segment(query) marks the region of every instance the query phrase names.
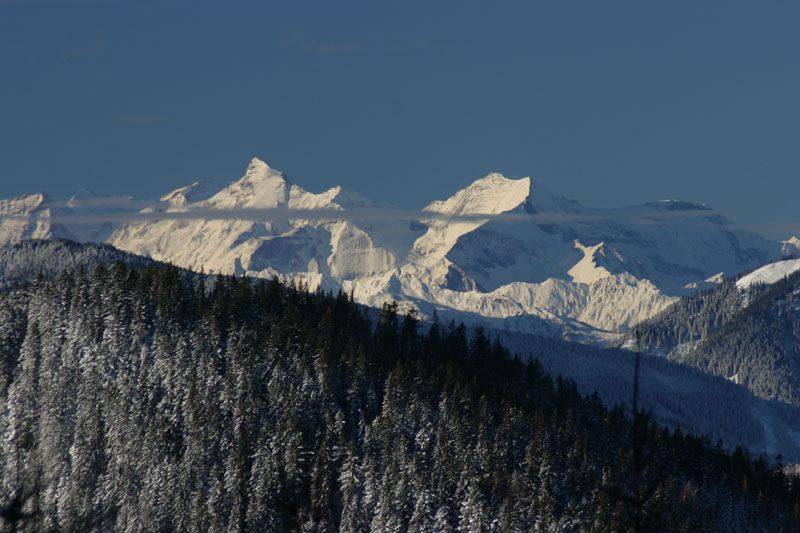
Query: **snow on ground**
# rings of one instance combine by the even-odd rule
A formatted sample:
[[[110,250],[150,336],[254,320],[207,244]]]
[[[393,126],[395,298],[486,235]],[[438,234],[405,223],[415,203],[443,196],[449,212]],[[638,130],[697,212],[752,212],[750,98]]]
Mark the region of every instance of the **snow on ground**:
[[[572,279],[576,283],[590,284],[602,278],[610,276],[608,270],[596,264],[594,260],[594,254],[604,246],[603,242],[593,246],[584,246],[576,238],[574,241],[575,248],[583,252],[585,256],[569,270],[568,274]]]
[[[800,269],[800,259],[793,259],[772,263],[760,268],[738,280],[736,284],[738,289],[743,290],[749,289],[752,285],[761,283],[769,285],[774,283],[786,277]]]

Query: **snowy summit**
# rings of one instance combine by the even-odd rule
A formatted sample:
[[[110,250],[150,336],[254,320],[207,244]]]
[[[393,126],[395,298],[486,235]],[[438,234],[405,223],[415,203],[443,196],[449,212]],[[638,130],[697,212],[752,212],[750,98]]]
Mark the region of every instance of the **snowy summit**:
[[[12,215],[0,224],[0,243],[18,242],[22,238],[63,237],[81,241],[103,240],[121,249],[195,270],[302,281],[312,289],[343,290],[365,304],[377,306],[393,299],[428,316],[433,312],[499,328],[570,336],[622,331],[666,307],[690,287],[699,287],[778,258],[781,246],[748,232],[730,230],[731,222],[705,205],[671,200],[615,209],[595,209],[551,193],[530,178],[510,179],[494,172],[445,199],[432,202],[419,213],[419,221],[371,220],[346,214],[388,208],[336,186],[321,193],[308,192],[258,158],[252,158],[243,177],[222,189],[200,181],[164,194],[157,212],[284,208],[325,211],[325,215],[298,220],[267,220],[176,218],[94,226],[49,224],[48,200],[43,194],[0,201],[0,215]],[[329,212],[343,211],[342,220],[332,220]],[[458,218],[475,214],[487,214],[486,219]],[[515,215],[504,219],[492,218],[499,214]]]

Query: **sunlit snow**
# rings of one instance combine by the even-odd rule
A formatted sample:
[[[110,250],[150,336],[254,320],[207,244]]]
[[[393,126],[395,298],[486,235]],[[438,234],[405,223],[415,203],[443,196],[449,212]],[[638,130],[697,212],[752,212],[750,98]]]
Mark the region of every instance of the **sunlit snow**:
[[[800,259],[792,259],[773,263],[760,268],[738,280],[736,284],[738,288],[742,290],[750,288],[753,284],[765,284],[770,285],[788,276],[796,271],[800,270]]]

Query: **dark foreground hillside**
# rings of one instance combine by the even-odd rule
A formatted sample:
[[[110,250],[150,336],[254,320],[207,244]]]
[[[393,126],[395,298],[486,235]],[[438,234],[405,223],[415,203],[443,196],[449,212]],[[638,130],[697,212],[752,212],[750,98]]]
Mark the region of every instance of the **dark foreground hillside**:
[[[581,399],[572,383],[548,377],[536,363],[524,365],[479,332],[470,338],[463,326],[435,324],[422,335],[413,316],[398,317],[394,306],[384,306],[375,322],[345,295],[311,294],[278,283],[221,277],[212,281],[164,265],[135,269],[118,264],[19,287],[0,297],[0,445],[0,516],[6,530],[37,531],[791,531],[800,530],[800,483],[739,450],[731,455],[695,437],[657,427],[640,414],[634,428],[620,408],[609,410],[595,397]]]
[[[622,342],[629,342],[638,335],[647,349],[659,352],[709,373],[733,379],[762,398],[800,405],[800,306],[797,301],[800,294],[800,272],[796,272],[770,285],[753,285],[745,292],[737,288],[735,278],[726,281],[713,289],[684,298],[666,310],[632,329]]]

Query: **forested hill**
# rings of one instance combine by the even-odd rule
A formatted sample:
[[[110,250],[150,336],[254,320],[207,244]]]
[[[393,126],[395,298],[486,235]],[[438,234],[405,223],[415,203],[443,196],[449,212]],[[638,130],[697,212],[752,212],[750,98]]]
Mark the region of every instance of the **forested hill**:
[[[743,308],[743,296],[736,286],[736,277],[725,280],[713,288],[685,296],[663,311],[632,328],[623,338],[622,343],[632,344],[637,337],[648,350],[664,354],[670,354],[671,358],[680,358],[676,350],[682,345],[690,345],[706,338],[732,319],[733,315]]]
[[[0,382],[2,446],[0,514],[8,530],[33,531],[520,531],[538,530],[800,531],[800,486],[798,480],[738,450],[731,455],[698,438],[657,427],[640,414],[634,428],[620,408],[609,410],[595,397],[581,398],[571,382],[547,377],[537,363],[523,364],[479,331],[470,337],[463,326],[435,324],[422,335],[413,316],[399,317],[394,306],[385,305],[374,322],[344,294],[311,294],[278,283],[228,277],[206,278],[158,264],[139,269],[118,265],[64,274],[54,281],[39,280],[0,296]]]
[[[800,271],[768,285],[756,284],[744,289],[738,288],[734,280],[729,280],[713,290],[684,298],[669,309],[636,327],[627,334],[625,341],[631,344],[638,335],[646,349],[692,365],[706,372],[726,377],[746,387],[762,398],[778,400],[800,406]]]
[[[16,283],[39,278],[52,280],[65,271],[73,271],[79,268],[92,269],[99,265],[110,266],[119,261],[134,267],[142,267],[156,263],[152,259],[122,251],[110,245],[91,243],[80,244],[72,241],[61,239],[35,240],[24,240],[17,244],[0,246],[0,290],[11,287]]]

